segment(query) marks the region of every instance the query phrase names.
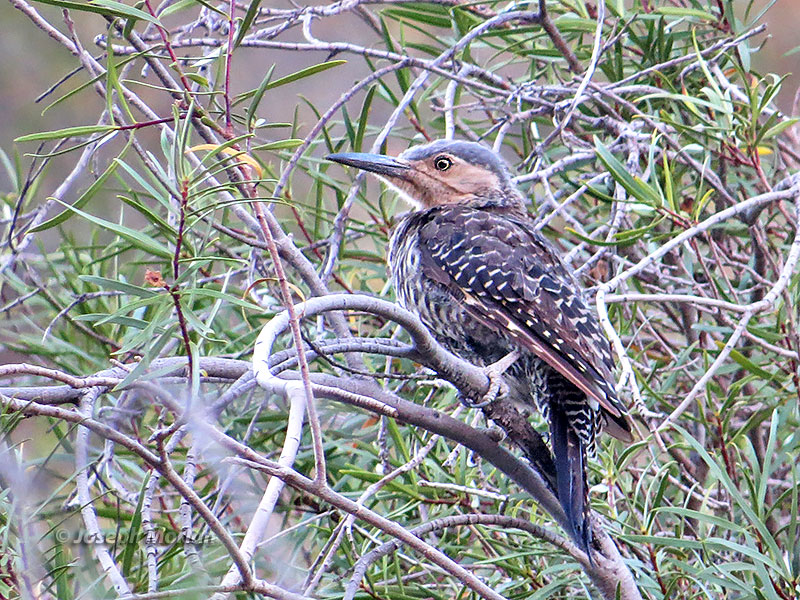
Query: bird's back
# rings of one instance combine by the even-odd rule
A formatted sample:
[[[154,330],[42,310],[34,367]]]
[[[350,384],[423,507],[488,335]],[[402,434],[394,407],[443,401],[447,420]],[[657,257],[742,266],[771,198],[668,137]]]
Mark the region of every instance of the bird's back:
[[[587,511],[586,459],[594,453],[596,434],[605,423],[612,434],[624,440],[633,439],[625,410],[616,393],[611,372],[613,365],[609,344],[583,297],[581,289],[550,244],[533,229],[531,221],[518,211],[488,206],[442,205],[410,213],[399,222],[390,241],[389,262],[399,303],[418,315],[437,339],[452,352],[477,365],[491,365],[516,349],[520,355],[504,375],[512,400],[537,407],[548,424],[555,467],[555,489],[576,538],[587,551],[590,538]]]
[[[533,230],[532,222],[523,216],[489,208],[474,208],[454,205],[438,207],[406,214],[397,225],[390,242],[389,262],[399,303],[417,314],[442,344],[466,360],[485,365],[498,360],[514,349],[522,349],[524,371],[531,375],[530,392],[541,405],[541,376],[535,375],[539,363],[551,367],[544,370],[546,384],[561,377],[582,391],[593,411],[612,419],[610,433],[628,438],[628,424],[613,384],[611,351],[594,315],[587,306],[579,286],[547,240]]]

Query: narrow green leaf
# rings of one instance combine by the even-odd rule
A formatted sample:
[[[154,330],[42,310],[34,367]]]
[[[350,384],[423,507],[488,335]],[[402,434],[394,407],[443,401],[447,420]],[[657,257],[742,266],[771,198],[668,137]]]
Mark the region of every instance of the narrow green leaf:
[[[157,309],[159,304],[170,303],[169,299],[163,294],[150,297],[141,297],[137,300],[134,300],[124,305],[112,314],[106,315],[95,322],[99,325],[111,322],[114,319],[122,315],[125,315],[138,309],[147,306],[151,306],[155,305]],[[158,319],[151,318],[149,323],[153,323]]]
[[[782,554],[775,540],[765,524],[754,511],[749,501],[745,499],[740,491],[730,478],[727,473],[709,454],[705,447],[698,442],[690,433],[678,425],[673,423],[672,427],[680,433],[684,439],[698,454],[709,467],[712,474],[718,479],[734,501],[740,508],[749,522],[756,528],[762,541],[767,546],[762,558],[767,559],[766,551],[779,558]],[[784,574],[784,569],[773,563],[771,563],[778,573]]]
[[[356,133],[351,119],[347,110],[346,106],[343,105],[341,111],[342,109],[342,121],[345,127],[346,131],[351,147],[355,147],[355,137]]]
[[[685,17],[693,17],[712,22],[719,20],[717,16],[709,12],[703,10],[670,6],[662,6],[655,9],[655,13],[663,14],[668,16]]]
[[[118,164],[116,161],[112,161],[102,174],[90,185],[70,207],[71,209],[76,210],[81,208],[88,203],[91,199],[99,190],[103,188],[107,179],[115,170]],[[30,229],[29,232],[33,233],[49,229],[61,224],[73,215],[71,210],[64,210],[64,211],[42,223]]]
[[[769,372],[756,364],[740,352],[734,349],[729,353],[732,360],[741,366],[746,370],[768,381],[775,379],[781,380],[786,378],[786,374],[778,371],[774,373]],[[725,344],[719,340],[715,340],[717,347],[721,350]]]
[[[452,22],[449,17],[411,9],[391,8],[383,11],[383,13],[400,21],[406,20],[436,27],[451,29]]]
[[[163,19],[168,16],[179,12],[186,9],[190,9],[196,7],[198,1],[194,0],[180,0],[170,5],[159,12],[159,18]],[[222,12],[217,9],[216,12],[224,16]]]
[[[616,233],[615,237],[619,244],[626,244],[642,238],[645,234],[653,229],[667,217],[661,216],[658,217],[646,225],[641,227],[621,231]]]
[[[79,126],[56,130],[25,135],[17,138],[13,141],[20,143],[34,141],[43,141],[90,135],[97,133],[108,133],[118,129],[112,125],[88,125],[86,126]]]
[[[106,106],[106,112],[109,120],[112,126],[116,124],[114,118],[114,104],[115,100],[114,95],[110,90],[115,90],[119,93],[118,81],[115,55],[113,49],[113,45],[109,44],[107,49],[106,64],[106,89],[110,92],[105,94]],[[130,26],[133,21],[129,20],[126,24],[126,28]],[[120,100],[123,97],[120,93]]]
[[[65,559],[65,550],[64,546],[59,540],[57,535],[51,537],[55,542],[52,552],[54,567],[48,574],[48,579],[54,580],[56,585],[56,598],[59,600],[70,600],[74,597],[69,583],[68,572],[70,565]],[[10,598],[16,595],[16,590],[10,588],[3,591],[3,597]]]
[[[747,529],[739,524],[730,521],[721,517],[699,511],[681,507],[665,506],[658,506],[654,508],[654,512],[675,514],[688,519],[692,519],[726,530],[737,533],[744,533]]]
[[[368,89],[362,106],[355,138],[354,150],[360,152],[362,149],[363,140],[367,126],[370,108],[377,88],[377,86],[373,85]]]
[[[769,476],[772,471],[772,462],[774,458],[776,448],[778,431],[778,426],[780,422],[778,411],[776,410],[773,415],[770,425],[769,435],[758,485],[758,491],[757,496],[758,506],[766,510],[765,502]]]
[[[239,25],[238,32],[234,42],[234,48],[238,48],[241,42],[248,32],[253,21],[258,14],[261,0],[252,0],[244,16]]]
[[[700,200],[696,202],[693,208],[692,214],[695,221],[699,219],[701,213],[710,200],[714,190],[708,190],[701,198]]]
[[[174,255],[167,247],[146,234],[122,225],[117,224],[95,216],[80,210],[59,200],[56,200],[61,204],[67,208],[93,223],[113,232],[127,241],[136,247],[150,254],[166,259],[171,259]]]
[[[72,318],[77,321],[99,324],[102,320],[102,324],[112,324],[134,329],[143,330],[149,325],[148,321],[131,317],[118,315],[109,317],[106,313],[90,313],[86,314],[78,315]]]
[[[402,434],[395,419],[387,419],[389,434],[393,441],[393,446],[402,456],[402,460],[405,462],[411,460],[411,454],[407,444],[406,438]]]
[[[81,275],[77,279],[96,286],[102,289],[107,290],[118,291],[126,294],[145,298],[149,298],[160,294],[160,292],[118,280],[99,276],[89,275]]]
[[[145,204],[137,199],[129,198],[125,196],[118,196],[125,204],[144,215],[147,221],[159,228],[169,239],[176,239],[177,233],[173,227],[155,211]],[[188,240],[183,241],[189,248]]]
[[[161,182],[155,178],[148,171],[148,175],[152,178],[152,183],[145,180],[143,176],[136,170],[125,162],[116,158],[115,160],[142,188],[142,189],[154,199],[160,202],[165,208],[169,209],[171,205],[169,201],[169,194],[172,193],[178,196],[178,192],[173,190],[172,192],[163,188]],[[155,186],[159,186],[157,190]]]
[[[158,19],[147,12],[135,8],[114,0],[89,0],[89,4],[104,8],[109,9],[116,15],[138,20],[143,20],[151,23],[161,28],[161,24]]]
[[[577,32],[594,33],[597,25],[595,19],[583,19],[570,16],[562,16],[554,20],[559,30],[563,32]]]
[[[147,349],[142,358],[137,364],[135,368],[115,387],[114,391],[120,390],[134,382],[140,380],[144,381],[176,370],[176,367],[165,367],[155,372],[145,374],[151,363],[159,354],[168,341],[174,337],[172,331],[168,330],[162,333]],[[147,335],[147,332],[142,332],[143,335]]]
[[[800,122],[800,118],[793,118],[789,119],[786,119],[780,122],[766,130],[761,136],[761,140],[768,140],[778,135],[788,128],[799,122]]]
[[[211,87],[210,81],[205,77],[201,75],[195,73],[187,72],[185,74],[186,78],[195,83],[196,83],[206,89],[210,89]]]
[[[268,87],[270,82],[276,65],[273,63],[268,70],[260,85],[255,92],[246,113],[246,123],[248,127],[252,124],[255,114],[264,94]],[[261,0],[251,2],[251,8],[255,5],[256,7]]]
[[[387,483],[385,489],[397,492],[408,498],[423,502],[429,498],[419,492],[425,492],[427,488],[421,488],[400,482],[395,479]],[[374,483],[382,479],[382,476],[373,472],[355,469],[351,469],[343,468],[340,472],[355,479],[370,483]]]
[[[252,147],[253,151],[268,151],[293,148],[300,146],[305,141],[298,138],[289,138],[291,139],[280,140]]]
[[[603,247],[609,247],[618,245],[616,241],[607,242],[604,240],[597,240],[588,236],[582,234],[576,230],[571,227],[566,227],[565,230],[579,239],[590,244]]]
[[[133,559],[137,551],[140,547],[139,532],[141,527],[143,502],[149,481],[152,475],[152,471],[147,471],[144,476],[140,489],[137,504],[133,513],[130,525],[126,533],[125,545],[123,550],[121,563],[123,575],[130,576],[133,565]]]
[[[747,326],[747,331],[754,335],[774,344],[786,339],[786,334],[751,325]]]
[[[257,305],[229,294],[224,293],[216,290],[205,288],[194,288],[189,293],[193,296],[199,296],[222,300],[226,303],[236,305],[246,309],[258,312],[262,312],[263,308]]]
[[[271,89],[299,80],[315,74],[346,63],[346,60],[333,60],[311,66],[271,82],[267,85],[267,89]]]
[[[80,12],[89,12],[105,16],[126,18],[131,16],[128,11],[123,12],[119,12],[113,8],[108,6],[103,6],[90,2],[77,2],[69,0],[34,0],[35,2],[59,7]],[[125,7],[130,11],[130,7]],[[152,19],[146,12],[145,14]]]
[[[641,202],[652,207],[657,207],[662,205],[661,197],[654,189],[639,178],[631,175],[625,165],[621,162],[600,142],[599,138],[595,138],[595,147],[598,158],[611,173],[612,177],[632,196]]]
[[[674,196],[672,176],[671,170],[667,153],[665,152],[663,156],[664,184],[664,191],[668,204],[673,212],[677,213],[680,211]]]

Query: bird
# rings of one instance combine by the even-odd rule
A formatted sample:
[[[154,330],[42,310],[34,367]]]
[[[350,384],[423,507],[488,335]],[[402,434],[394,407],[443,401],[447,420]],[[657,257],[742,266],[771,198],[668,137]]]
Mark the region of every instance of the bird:
[[[537,407],[548,426],[555,477],[555,493],[567,518],[569,533],[591,559],[586,463],[595,452],[596,437],[601,428],[626,443],[634,440],[628,413],[615,388],[611,348],[585,298],[584,291],[551,242],[536,230],[523,196],[514,183],[509,166],[498,153],[476,142],[457,140],[439,140],[411,147],[397,156],[355,152],[331,154],[326,159],[377,175],[413,208],[396,222],[389,244],[388,263],[398,303],[417,315],[438,342],[455,355],[486,369],[496,396],[498,389],[517,404]]]

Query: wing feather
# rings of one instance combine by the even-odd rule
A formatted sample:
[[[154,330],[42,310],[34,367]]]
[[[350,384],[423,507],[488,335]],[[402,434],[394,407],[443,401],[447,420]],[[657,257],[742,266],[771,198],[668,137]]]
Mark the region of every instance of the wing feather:
[[[631,438],[625,410],[614,391],[612,371],[613,362],[608,341],[601,332],[598,322],[585,303],[578,284],[567,270],[550,244],[526,223],[493,214],[489,211],[448,207],[437,216],[435,223],[424,225],[420,231],[421,265],[429,276],[450,288],[457,297],[461,297],[469,313],[490,328],[512,336],[519,344],[546,362],[597,403],[613,423],[608,432],[622,439]]]

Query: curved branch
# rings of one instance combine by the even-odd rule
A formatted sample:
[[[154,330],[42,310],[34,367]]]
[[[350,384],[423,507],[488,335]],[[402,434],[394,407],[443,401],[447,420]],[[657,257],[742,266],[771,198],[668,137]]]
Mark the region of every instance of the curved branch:
[[[160,473],[195,509],[206,522],[230,555],[241,575],[243,586],[250,588],[254,583],[254,579],[246,560],[242,556],[235,541],[230,533],[220,522],[215,515],[191,487],[186,484],[169,462],[134,439],[101,422],[74,411],[55,406],[45,405],[0,395],[0,405],[7,409],[30,415],[46,416],[79,425],[126,448],[146,462],[151,467]]]
[[[267,532],[267,528],[280,495],[285,486],[284,481],[278,477],[271,477],[260,502],[250,522],[240,545],[239,550],[248,562],[252,561],[258,546],[263,540]],[[292,394],[290,408],[288,417],[284,444],[277,464],[284,468],[291,468],[294,463],[301,443],[303,422],[306,406],[306,399],[302,389],[298,393]],[[234,586],[242,582],[241,573],[233,564],[221,582],[221,586]],[[218,593],[211,600],[218,600],[227,596],[226,594]]]
[[[489,389],[489,380],[483,370],[449,353],[440,346],[417,317],[411,313],[390,302],[375,297],[357,294],[333,294],[314,298],[296,305],[297,314],[307,317],[335,310],[354,310],[365,311],[391,320],[401,325],[408,332],[419,355],[425,358],[425,364],[462,390],[469,392],[471,397],[481,397]],[[284,312],[277,315],[262,329],[254,345],[253,365],[258,383],[265,389],[283,388],[285,381],[274,376],[269,367],[269,358],[276,339],[289,325],[288,313]]]
[[[349,378],[344,385],[339,377],[312,373],[312,387],[316,397],[336,399],[426,429],[463,445],[494,465],[529,493],[536,502],[568,531],[566,518],[554,494],[539,474],[499,446],[495,440],[460,421],[428,408],[404,400],[363,379]],[[334,310],[359,310],[382,316],[399,324],[408,332],[423,364],[433,369],[469,397],[481,397],[488,389],[489,381],[483,370],[449,353],[441,347],[415,315],[390,302],[372,296],[335,294],[308,300],[295,306],[295,314],[307,317]],[[598,521],[593,520],[593,533],[604,553],[594,557],[594,568],[587,557],[581,563],[588,575],[608,598],[614,598],[618,586],[625,590],[624,598],[640,598],[633,576],[624,564],[613,542]],[[254,346],[253,365],[258,384],[268,392],[286,395],[299,374],[286,371],[278,378],[269,367],[271,351],[278,337],[289,325],[288,313],[279,313],[261,331]],[[517,431],[503,423],[510,438],[522,448],[528,447]],[[528,421],[517,414],[515,418],[509,416],[509,422],[515,424],[517,420]],[[502,403],[495,402],[492,406],[504,408]]]
[[[519,529],[555,545],[568,552],[587,569],[589,565],[585,555],[573,544],[569,540],[531,522],[523,519],[503,515],[489,514],[467,514],[463,515],[455,515],[431,521],[410,530],[413,535],[419,537],[431,532],[453,527],[481,525],[494,525],[507,529],[512,528]],[[400,548],[402,542],[398,540],[392,540],[362,556],[356,564],[352,575],[345,590],[343,600],[352,600],[355,595],[368,567],[376,561]]]
[[[491,600],[507,600],[459,564],[396,523],[366,508],[338,493],[325,485],[320,485],[292,470],[280,466],[276,463],[262,458],[256,455],[257,460],[237,458],[228,460],[235,463],[241,464],[279,478],[291,486],[311,494],[350,514],[354,515],[420,551],[430,560],[455,576],[467,586],[481,596]]]

